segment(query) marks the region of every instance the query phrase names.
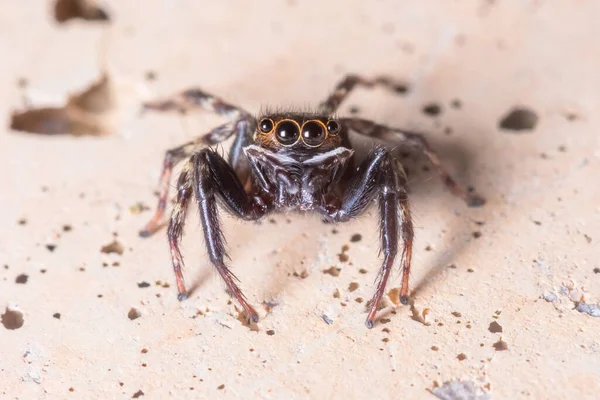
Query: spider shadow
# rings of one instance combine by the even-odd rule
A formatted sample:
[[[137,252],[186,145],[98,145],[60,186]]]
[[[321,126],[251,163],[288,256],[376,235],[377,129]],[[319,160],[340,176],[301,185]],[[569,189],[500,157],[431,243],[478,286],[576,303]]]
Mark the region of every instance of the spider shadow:
[[[213,273],[213,270],[207,267],[208,268],[202,268],[199,274],[197,274],[194,280],[187,290],[187,294],[188,298],[194,295],[197,290],[204,286]]]
[[[470,208],[461,200],[455,197],[447,190],[442,180],[428,161],[425,156],[400,144],[386,141],[382,143],[392,151],[394,156],[401,161],[407,173],[409,185],[409,195],[411,204],[423,204],[426,200],[435,202],[437,207],[444,206],[450,201],[455,202],[457,211],[468,217]],[[413,320],[425,323],[415,307],[415,299],[432,284],[439,284],[439,276],[444,273],[457,257],[469,248],[473,242],[467,239],[451,240],[455,238],[467,238],[470,232],[468,221],[463,218],[453,222],[449,227],[445,242],[438,244],[446,250],[439,253],[431,263],[425,275],[413,285],[410,294],[410,304]],[[453,178],[462,186],[470,189],[474,178],[471,167],[474,163],[476,155],[467,145],[456,141],[440,146],[434,138],[427,137],[432,149],[437,152],[443,164],[450,172]],[[355,140],[359,161],[368,152],[373,142],[361,144],[365,139]],[[377,320],[390,315],[394,311],[395,307],[380,310]],[[428,199],[431,193],[436,193],[435,198]],[[485,198],[485,193],[479,193]]]

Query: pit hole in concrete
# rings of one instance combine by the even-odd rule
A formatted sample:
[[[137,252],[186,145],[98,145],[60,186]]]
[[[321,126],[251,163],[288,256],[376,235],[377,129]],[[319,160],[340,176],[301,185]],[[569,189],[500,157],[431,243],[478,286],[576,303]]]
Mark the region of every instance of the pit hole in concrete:
[[[112,242],[108,244],[101,247],[101,252],[104,253],[110,254],[111,253],[115,253],[119,255],[122,255],[124,251],[124,246],[119,242],[120,241],[114,240]]]
[[[494,321],[490,323],[489,328],[488,328],[491,333],[501,333],[503,332],[503,328],[500,324],[495,321]]]
[[[6,329],[13,330],[21,328],[24,324],[24,316],[22,312],[16,307],[9,305],[1,316],[1,321],[3,325]]]
[[[350,239],[350,242],[358,242],[362,240],[362,235],[358,233],[354,234],[353,234]]]
[[[134,307],[131,307],[128,313],[128,317],[130,320],[134,320],[138,318],[142,315],[140,310]]]
[[[525,107],[514,107],[502,117],[499,123],[499,128],[503,130],[515,132],[532,131],[536,126],[539,118],[533,110]]]
[[[144,396],[144,392],[141,390],[139,390],[133,394],[132,398],[136,399],[137,398],[142,397],[140,396]]]
[[[358,289],[359,287],[359,283],[355,282],[351,282],[349,285],[348,290],[350,292],[352,292]]]
[[[422,109],[422,111],[425,115],[433,117],[440,115],[442,111],[442,107],[439,104],[435,103],[429,103],[425,105],[424,105]]]
[[[62,24],[72,19],[82,19],[86,21],[105,22],[110,22],[110,14],[98,5],[96,1],[90,0],[57,0],[54,5],[54,17],[57,22]]]
[[[503,351],[508,350],[508,345],[505,341],[501,340],[500,340],[493,344],[494,349],[497,351]]]
[[[90,135],[95,136],[104,135],[108,133],[105,121],[106,114],[114,108],[114,98],[108,75],[104,74],[100,79],[87,88],[70,96],[65,105],[60,107],[52,107],[30,108],[23,111],[14,111],[11,116],[10,129],[22,132],[49,135],[59,135],[70,134],[76,136]]]

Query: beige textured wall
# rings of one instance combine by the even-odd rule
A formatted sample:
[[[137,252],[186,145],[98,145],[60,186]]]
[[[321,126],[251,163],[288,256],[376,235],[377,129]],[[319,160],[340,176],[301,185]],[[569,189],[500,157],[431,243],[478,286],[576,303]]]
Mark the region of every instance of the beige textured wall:
[[[479,398],[598,398],[600,391],[600,318],[592,317],[600,300],[600,135],[600,50],[598,46],[600,3],[592,1],[259,1],[127,1],[106,2],[113,21],[108,25],[75,20],[58,26],[51,18],[49,3],[41,1],[0,2],[0,107],[5,123],[0,131],[0,314],[0,397],[8,399],[210,398],[431,398],[430,389],[461,379],[463,392],[479,390]],[[355,92],[339,113],[358,105],[361,115],[395,126],[424,131],[461,183],[475,186],[489,201],[483,208],[471,209],[447,192],[433,171],[423,171],[424,160],[409,161],[416,236],[413,271],[414,309],[387,301],[384,316],[370,332],[364,325],[364,301],[371,296],[379,260],[376,209],[360,219],[336,228],[337,233],[314,217],[274,216],[275,223],[251,224],[223,218],[233,266],[248,297],[262,316],[256,332],[244,327],[207,260],[195,211],[191,213],[184,245],[187,279],[200,285],[188,302],[177,302],[167,243],[163,233],[144,240],[136,235],[151,211],[135,212],[138,202],[152,207],[163,152],[223,121],[213,114],[138,116],[139,101],[197,85],[257,113],[263,105],[316,105],[346,72],[367,75],[386,74],[408,83],[410,92],[400,97],[381,90]],[[24,94],[34,106],[59,105],[97,79],[107,69],[115,109],[107,116],[107,136],[34,135],[8,130],[12,111],[22,110]],[[515,106],[526,106],[539,116],[533,131],[509,132],[498,128],[499,120]],[[100,251],[115,238],[124,248],[122,255]],[[424,114],[422,108],[433,101],[443,109],[435,118]],[[341,268],[338,277],[322,272],[330,267]],[[337,256],[347,243],[348,261]],[[362,233],[362,241],[350,242],[354,233]],[[268,313],[261,303],[277,304]],[[130,320],[132,307],[142,315]],[[449,383],[435,393],[449,393]],[[396,272],[390,289],[400,281]]]

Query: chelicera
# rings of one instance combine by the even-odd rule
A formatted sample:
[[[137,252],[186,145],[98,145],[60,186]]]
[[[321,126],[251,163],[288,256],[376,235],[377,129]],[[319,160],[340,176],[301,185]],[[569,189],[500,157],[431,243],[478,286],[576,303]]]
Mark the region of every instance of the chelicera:
[[[166,152],[160,182],[159,203],[155,214],[139,235],[148,236],[157,231],[162,224],[168,196],[169,182],[173,167],[181,161],[186,160],[177,182],[177,192],[167,231],[179,300],[188,298],[182,272],[183,262],[180,246],[186,214],[190,202],[195,201],[200,213],[209,258],[226,284],[229,293],[239,302],[250,320],[258,322],[258,314],[246,299],[225,261],[227,257],[224,238],[218,218],[218,203],[235,216],[248,221],[256,221],[273,212],[297,211],[318,213],[324,221],[334,223],[345,222],[361,214],[375,201],[379,207],[381,247],[384,258],[377,278],[375,292],[369,304],[366,326],[372,328],[391,271],[399,254],[402,271],[400,298],[403,304],[408,304],[413,235],[413,228],[409,206],[406,175],[398,159],[384,146],[375,144],[366,159],[358,164],[348,135],[351,131],[376,139],[395,138],[399,144],[422,152],[437,170],[446,186],[470,206],[481,206],[485,200],[455,182],[422,135],[382,125],[372,121],[358,118],[335,118],[334,114],[342,102],[355,87],[380,85],[394,90],[400,87],[386,78],[369,80],[350,74],[338,84],[332,94],[312,113],[282,112],[266,114],[257,118],[245,111],[199,89],[190,89],[168,98],[144,104],[145,108],[159,111],[176,110],[183,112],[193,109],[210,110],[227,117],[228,121],[196,139]],[[227,139],[235,135],[227,160],[210,147]]]

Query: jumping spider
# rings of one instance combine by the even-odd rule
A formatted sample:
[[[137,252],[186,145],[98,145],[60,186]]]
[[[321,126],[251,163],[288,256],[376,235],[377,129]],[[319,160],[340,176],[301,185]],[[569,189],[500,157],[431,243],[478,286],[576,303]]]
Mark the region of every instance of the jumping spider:
[[[187,159],[177,182],[177,194],[168,229],[168,235],[179,300],[186,300],[187,294],[182,273],[183,261],[179,246],[189,201],[194,196],[199,210],[209,257],[227,286],[228,291],[240,304],[251,321],[258,322],[258,316],[236,283],[237,279],[225,264],[226,252],[217,209],[218,202],[235,216],[248,221],[255,221],[274,211],[289,211],[316,212],[327,222],[345,222],[359,215],[375,200],[379,204],[381,247],[385,258],[378,275],[375,293],[368,307],[367,328],[372,327],[391,270],[398,253],[398,241],[403,241],[401,259],[403,276],[400,291],[401,302],[407,305],[412,251],[413,229],[409,208],[406,175],[399,161],[383,146],[375,145],[368,157],[356,169],[354,153],[348,135],[349,130],[373,138],[383,139],[391,133],[403,144],[421,151],[437,170],[452,193],[466,201],[469,206],[480,206],[485,202],[482,198],[458,185],[445,169],[422,135],[384,126],[368,120],[356,118],[334,118],[333,113],[356,86],[373,87],[377,84],[399,92],[401,87],[385,78],[371,80],[350,74],[345,77],[314,113],[279,112],[266,114],[258,118],[245,111],[199,89],[191,89],[165,99],[146,103],[144,108],[159,111],[176,110],[183,112],[196,108],[213,111],[230,120],[191,142],[166,152],[160,182],[160,195],[156,213],[139,235],[146,237],[158,231],[163,221],[172,169],[180,161]],[[221,142],[236,135],[227,160],[209,147]]]

